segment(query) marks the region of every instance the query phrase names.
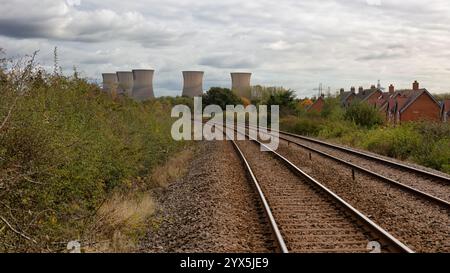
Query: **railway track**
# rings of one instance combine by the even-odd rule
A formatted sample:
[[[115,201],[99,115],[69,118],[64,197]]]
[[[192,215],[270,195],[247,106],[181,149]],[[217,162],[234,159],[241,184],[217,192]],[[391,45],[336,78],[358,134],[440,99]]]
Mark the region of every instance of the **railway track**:
[[[349,204],[318,181],[310,176],[274,150],[269,153],[259,151],[260,145],[266,146],[254,138],[244,141],[232,142],[247,171],[262,204],[266,215],[269,221],[278,250],[283,252],[370,252],[374,246],[375,252],[404,252],[409,253],[414,252],[408,247]],[[255,144],[248,145],[247,142],[251,142]]]
[[[432,173],[409,166],[360,152],[355,150],[306,137],[281,131],[278,131],[280,140],[287,142],[288,145],[292,144],[329,159],[331,159],[352,169],[352,174],[354,177],[356,171],[369,175],[389,184],[397,187],[419,197],[437,204],[446,209],[450,209],[450,188],[449,179],[444,176]],[[409,173],[411,169],[417,170],[413,174]],[[253,129],[252,127],[247,126],[247,129]],[[386,161],[388,166],[383,165]]]

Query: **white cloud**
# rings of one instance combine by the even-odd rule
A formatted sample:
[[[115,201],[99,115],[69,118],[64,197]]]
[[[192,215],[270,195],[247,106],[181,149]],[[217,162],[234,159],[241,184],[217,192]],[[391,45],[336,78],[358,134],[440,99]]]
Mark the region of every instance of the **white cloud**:
[[[229,86],[229,73],[234,70],[247,70],[253,72],[253,84],[281,85],[298,90],[299,94],[311,94],[320,81],[334,90],[344,87],[373,84],[379,78],[386,85],[392,82],[399,86],[409,86],[413,80],[418,80],[432,91],[450,91],[450,71],[440,63],[448,63],[450,56],[450,2],[446,0],[423,1],[419,0],[342,0],[306,1],[286,0],[213,1],[205,0],[128,1],[116,0],[105,1],[95,0],[9,0],[0,5],[0,45],[13,55],[28,53],[41,48],[41,62],[50,66],[53,45],[59,47],[61,62],[68,71],[74,64],[88,76],[99,78],[102,71],[148,67],[156,69],[155,88],[157,94],[178,94],[181,87],[181,70],[190,69],[205,70],[205,87],[216,85]]]
[[[269,44],[265,47],[274,50],[279,50],[281,51],[289,49],[292,47],[290,44],[282,40],[281,40]]]
[[[66,0],[66,3],[70,6],[80,6],[81,4],[81,0]]]
[[[366,0],[367,4],[371,6],[381,6],[382,2],[381,0]]]

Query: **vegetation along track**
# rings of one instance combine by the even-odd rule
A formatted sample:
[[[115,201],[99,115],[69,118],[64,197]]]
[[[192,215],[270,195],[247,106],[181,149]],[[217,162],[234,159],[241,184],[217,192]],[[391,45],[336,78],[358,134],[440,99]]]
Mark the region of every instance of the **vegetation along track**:
[[[315,153],[333,160],[349,167],[354,171],[366,174],[407,191],[415,195],[437,204],[447,209],[450,209],[450,177],[411,166],[359,151],[319,140],[282,131],[278,131],[280,139],[287,142],[288,144],[293,144]]]
[[[298,145],[289,144],[285,141],[281,141],[277,151],[311,176],[318,179],[326,186],[388,231],[417,252],[448,252],[450,248],[450,217],[448,205],[444,202],[436,201],[418,194],[411,194],[411,191],[399,186],[394,186],[388,181],[378,178],[378,176],[357,171],[354,179],[351,174],[353,168],[349,165],[337,163],[335,159],[320,155]]]
[[[386,252],[413,252],[409,248],[339,197],[279,154],[273,151],[269,153],[260,151],[260,145],[265,145],[253,139],[233,143],[247,170],[263,203],[277,243],[282,252],[368,252],[379,245],[379,251]],[[251,141],[256,144],[247,144]]]

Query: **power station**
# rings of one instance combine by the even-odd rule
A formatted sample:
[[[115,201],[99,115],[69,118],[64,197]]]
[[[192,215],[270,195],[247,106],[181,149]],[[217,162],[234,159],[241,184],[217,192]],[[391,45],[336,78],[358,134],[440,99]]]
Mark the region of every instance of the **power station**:
[[[233,72],[235,73],[231,73],[232,85],[232,90],[236,95],[240,97],[244,97],[248,99],[251,99],[251,87],[250,82],[252,73],[237,72]]]
[[[133,84],[131,97],[139,101],[142,101],[155,98],[153,88],[153,82],[154,70],[143,69],[140,69],[136,70],[132,70],[133,78]]]
[[[117,73],[116,71],[118,82],[117,94],[123,95],[127,95],[131,97],[132,93],[133,85],[134,81],[133,80],[133,73],[130,71],[118,71]]]
[[[125,95],[138,101],[142,101],[155,98],[153,83],[154,74],[155,70],[151,69],[134,69],[131,71],[118,71],[115,73],[102,73],[103,83],[103,90],[110,94],[114,92],[119,95]],[[203,96],[203,83],[204,71],[182,71],[183,79],[183,83],[182,96],[187,97]],[[232,91],[239,97],[243,98],[251,99],[251,77],[252,73],[244,72],[231,72],[231,78],[232,82],[231,87]]]
[[[182,74],[183,74],[184,82],[183,87],[182,96],[187,97],[203,96],[203,78],[204,72],[202,71],[183,71]]]
[[[102,74],[103,82],[103,91],[104,91],[110,94],[112,93],[112,91],[116,89],[118,84],[117,75],[116,73],[104,73]]]

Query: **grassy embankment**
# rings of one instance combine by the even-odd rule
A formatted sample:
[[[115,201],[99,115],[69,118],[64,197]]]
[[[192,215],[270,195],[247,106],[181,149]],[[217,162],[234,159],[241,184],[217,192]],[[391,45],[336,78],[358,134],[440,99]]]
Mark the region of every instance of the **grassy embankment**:
[[[396,126],[386,124],[380,113],[375,109],[363,104],[356,104],[347,110],[341,108],[337,99],[327,97],[325,107],[322,113],[307,113],[299,108],[296,115],[284,116],[281,120],[281,128],[290,132],[317,137],[339,143],[363,149],[383,155],[412,162],[442,171],[450,174],[450,123],[433,122],[427,121],[406,123]]]
[[[154,201],[150,193],[152,188],[162,186],[169,181],[182,174],[191,155],[187,143],[173,141],[170,134],[171,123],[170,110],[177,99],[161,99],[138,103],[126,98],[112,98],[96,86],[77,76],[67,77],[56,74],[49,75],[33,64],[31,57],[13,64],[4,59],[0,73],[0,252],[24,252],[35,251],[42,252],[64,251],[68,241],[80,240],[83,248],[89,251],[133,251],[148,225],[155,224],[151,217],[154,209]]]

